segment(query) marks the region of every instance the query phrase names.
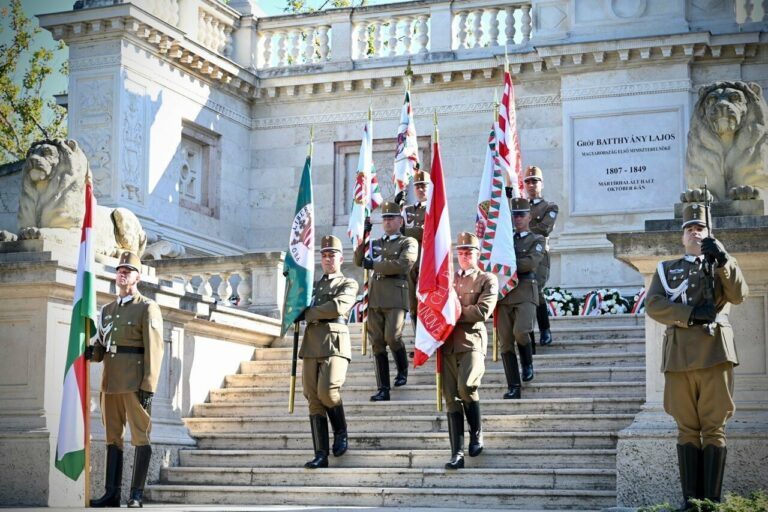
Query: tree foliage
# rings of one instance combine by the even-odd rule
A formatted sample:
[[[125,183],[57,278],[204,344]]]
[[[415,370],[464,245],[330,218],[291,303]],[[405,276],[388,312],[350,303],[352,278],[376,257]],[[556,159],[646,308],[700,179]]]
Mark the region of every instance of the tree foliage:
[[[318,2],[311,2],[311,0],[286,0],[286,6],[284,9],[285,12],[296,14],[320,11],[331,8],[361,7],[369,4],[367,0],[321,0],[317,6],[313,6]]]
[[[11,0],[10,7],[4,7],[1,11],[3,19],[0,23],[0,34],[7,31],[13,33],[11,38],[4,37],[0,49],[0,163],[7,163],[25,158],[27,150],[33,142],[42,138],[53,138],[66,136],[66,110],[56,104],[53,97],[43,98],[41,91],[46,81],[54,72],[52,65],[56,51],[64,49],[63,41],[54,49],[42,47],[34,48],[34,38],[41,30],[24,14],[20,0]],[[66,75],[68,71],[66,60],[57,72]]]

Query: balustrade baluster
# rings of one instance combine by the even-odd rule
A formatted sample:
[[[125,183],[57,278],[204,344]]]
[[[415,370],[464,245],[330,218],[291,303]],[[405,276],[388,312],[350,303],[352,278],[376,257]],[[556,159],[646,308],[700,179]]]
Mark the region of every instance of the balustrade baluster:
[[[331,27],[326,25],[318,27],[318,44],[319,58],[320,62],[324,62],[328,59],[329,49],[329,38],[328,33]]]
[[[372,57],[377,58],[382,56],[381,45],[382,47],[382,26],[383,24],[381,20],[376,20],[373,22],[374,28],[373,53]]]
[[[419,15],[417,18],[418,44],[419,46],[418,53],[423,54],[428,52],[427,46],[429,42],[428,29],[428,23],[429,17],[426,15]]]
[[[468,48],[467,39],[467,21],[468,11],[460,11],[458,14],[458,33],[457,31],[458,39],[458,43],[457,47],[460,49]]]
[[[232,295],[232,287],[229,281],[231,273],[227,272],[222,272],[220,275],[221,280],[218,287],[217,292],[220,302],[226,305],[230,305],[229,299]]]
[[[278,42],[278,54],[277,52],[278,61],[277,65],[281,67],[287,65],[287,34],[281,30],[277,32]]]
[[[522,39],[521,44],[527,44],[529,41],[532,27],[531,24],[530,5],[521,5],[522,12],[521,23],[522,35]]]
[[[306,27],[303,33],[305,47],[304,48],[304,55],[306,64],[310,64],[314,62],[315,58],[315,27]]]
[[[357,25],[357,58],[361,60],[368,58],[367,52],[368,48],[368,25],[365,21]]]
[[[409,55],[413,53],[411,49],[412,45],[413,29],[413,18],[409,16],[405,16],[401,18],[401,28],[402,50],[402,54]]]
[[[236,291],[239,301],[238,307],[245,308],[252,302],[252,291],[251,280],[252,278],[250,272],[241,271],[243,272],[239,272],[240,280],[237,286]]]
[[[204,273],[200,276],[202,280],[199,286],[196,293],[204,297],[208,297],[208,298],[212,297],[213,293],[212,284],[211,286],[210,280],[212,277],[212,273]]]
[[[506,45],[514,45],[514,39],[516,31],[515,24],[515,20],[514,16],[516,9],[513,5],[505,8],[506,15],[505,26]]]
[[[300,31],[295,28],[289,31],[290,43],[290,65],[299,65],[300,45]]]
[[[230,56],[232,53],[232,37],[233,27],[229,26],[225,26],[224,31],[224,47],[223,51],[225,56]]]
[[[398,18],[394,17],[389,20],[389,28],[388,51],[388,55],[393,56],[397,55],[398,38],[397,34],[398,24]]]
[[[272,40],[273,32],[267,32],[263,34],[262,45],[263,43],[263,67],[267,68],[271,67],[272,52],[271,50],[272,44]]]
[[[499,45],[498,39],[499,33],[499,22],[498,18],[499,8],[488,8],[489,18],[489,46],[494,47]]]
[[[473,12],[473,33],[474,41],[473,48],[481,48],[481,41],[483,34],[482,21],[483,9],[478,9]]]

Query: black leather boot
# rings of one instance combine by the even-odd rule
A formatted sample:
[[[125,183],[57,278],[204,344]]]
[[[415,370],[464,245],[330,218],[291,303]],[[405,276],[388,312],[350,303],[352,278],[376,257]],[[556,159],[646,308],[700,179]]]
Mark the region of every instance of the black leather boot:
[[[334,439],[332,448],[332,452],[335,457],[341,457],[348,449],[348,445],[347,424],[344,411],[343,404],[341,403],[336,406],[327,410],[327,415],[333,429]]]
[[[143,508],[143,492],[150,463],[152,450],[150,445],[136,446],[134,452],[134,460],[133,471],[130,495],[127,505],[130,508]]]
[[[541,303],[537,307],[537,321],[540,333],[540,343],[542,346],[551,344],[553,340],[551,334],[549,316],[546,304]]]
[[[459,410],[458,412],[451,412],[447,413],[449,436],[452,454],[450,461],[445,464],[445,468],[454,470],[464,468],[464,455],[463,450],[464,428],[464,414]]]
[[[383,353],[374,355],[374,361],[375,371],[378,389],[378,392],[370,397],[370,401],[390,401],[390,386],[389,363],[388,356],[385,350]]]
[[[121,489],[123,466],[123,451],[115,445],[107,445],[106,461],[105,482],[105,493],[101,498],[90,501],[90,506],[95,508],[116,507],[120,507]]]
[[[464,409],[469,429],[470,438],[468,450],[469,457],[476,457],[483,451],[483,441],[480,406],[478,400],[464,405]]]
[[[518,346],[519,349],[522,369],[522,381],[527,382],[533,380],[534,376],[533,361],[533,348],[535,345],[531,340],[529,343],[523,346]],[[532,332],[530,336],[534,336]]]
[[[702,451],[702,474],[699,476],[702,483],[702,499],[708,499],[714,502],[721,502],[721,494],[727,451],[727,447],[720,447],[713,445],[706,445]]]
[[[691,443],[687,443],[684,445],[677,445],[678,463],[683,501],[678,511],[690,511],[693,507],[689,500],[697,498],[700,494],[699,489],[699,473],[701,452],[698,447]]]
[[[504,399],[521,399],[521,382],[517,358],[514,351],[501,353],[501,356],[504,368],[508,389],[508,390],[503,396]]]
[[[397,387],[403,386],[407,383],[408,369],[408,360],[405,348],[402,348],[392,353],[397,369],[397,374],[394,381],[394,386]]]
[[[324,468],[328,468],[329,439],[328,426],[328,422],[325,415],[311,415],[310,418],[314,451],[314,458],[303,466],[309,469]]]

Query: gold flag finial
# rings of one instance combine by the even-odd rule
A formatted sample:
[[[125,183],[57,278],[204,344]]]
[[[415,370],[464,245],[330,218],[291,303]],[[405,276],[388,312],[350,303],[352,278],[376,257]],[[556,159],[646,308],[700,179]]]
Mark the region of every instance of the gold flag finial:
[[[312,124],[310,127],[309,146],[308,151],[308,155],[311,159],[312,156],[313,150],[313,148],[314,126]]]
[[[405,67],[404,73],[406,85],[406,90],[410,92],[410,87],[412,82],[414,73],[411,65],[411,61],[412,60],[408,59],[406,69]]]

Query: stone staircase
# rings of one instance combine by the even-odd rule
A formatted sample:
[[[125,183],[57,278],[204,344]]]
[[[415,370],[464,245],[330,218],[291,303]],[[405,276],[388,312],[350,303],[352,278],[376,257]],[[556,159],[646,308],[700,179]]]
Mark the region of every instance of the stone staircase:
[[[296,409],[292,416],[287,411],[291,351],[289,338],[274,347],[257,351],[254,360],[242,362],[239,374],[227,376],[223,388],[210,391],[209,402],[195,405],[186,423],[199,446],[181,451],[179,466],[162,469],[159,484],[148,486],[148,499],[156,503],[261,505],[404,507],[438,507],[463,509],[596,510],[616,505],[616,477],[615,466],[617,432],[630,424],[645,397],[644,317],[621,315],[605,317],[553,318],[554,345],[539,347],[534,357],[535,379],[524,385],[522,401],[501,400],[506,387],[501,361],[492,362],[490,345],[481,394],[485,449],[479,457],[466,459],[466,468],[450,472],[442,467],[450,456],[445,412],[436,412],[434,361],[409,373],[408,386],[392,389],[392,402],[372,403],[367,400],[376,388],[371,355],[360,356],[361,325],[351,325],[354,352],[342,393],[348,422],[350,450],[341,458],[330,457],[329,469],[305,470],[302,465],[313,455],[307,408],[297,378]]]

